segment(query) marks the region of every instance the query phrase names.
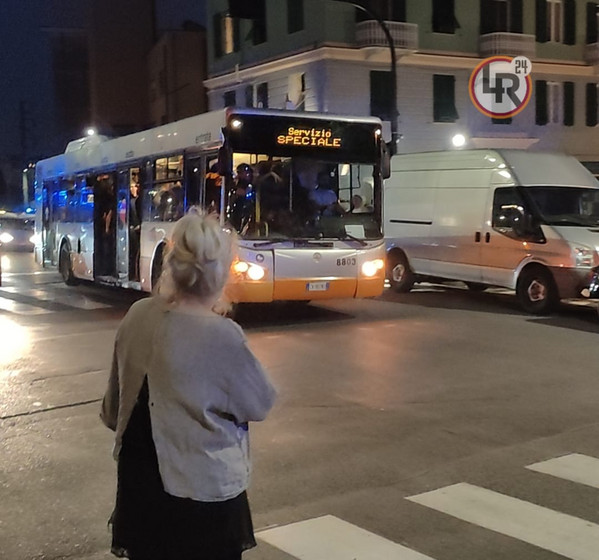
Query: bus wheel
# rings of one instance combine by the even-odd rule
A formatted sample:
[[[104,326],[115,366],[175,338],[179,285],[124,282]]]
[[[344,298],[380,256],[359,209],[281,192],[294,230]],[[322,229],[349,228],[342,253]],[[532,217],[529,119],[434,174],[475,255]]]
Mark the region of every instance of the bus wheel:
[[[59,254],[59,266],[58,264],[59,271],[63,280],[67,285],[72,286],[77,285],[78,281],[73,272],[70,252],[67,243],[62,243]]]
[[[415,277],[410,267],[406,255],[402,252],[396,251],[389,254],[387,258],[387,275],[391,286],[397,293],[406,293],[410,291],[415,281]]]
[[[556,286],[550,273],[547,269],[539,266],[525,268],[521,273],[517,283],[516,292],[519,301],[523,309],[529,313],[538,315],[549,314],[554,311],[557,306],[559,299]]]

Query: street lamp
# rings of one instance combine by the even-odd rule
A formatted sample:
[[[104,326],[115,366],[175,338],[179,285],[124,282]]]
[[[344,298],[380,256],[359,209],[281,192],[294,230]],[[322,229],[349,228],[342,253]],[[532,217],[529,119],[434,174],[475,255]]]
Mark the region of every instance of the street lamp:
[[[343,2],[363,11],[370,17],[376,20],[383,31],[386,37],[390,51],[391,57],[391,66],[390,70],[392,79],[391,92],[392,96],[391,119],[391,135],[390,151],[391,155],[397,154],[397,144],[400,137],[397,128],[398,122],[397,95],[397,82],[396,55],[394,43],[393,39],[389,30],[382,18],[361,3],[350,0],[335,0],[333,1]]]

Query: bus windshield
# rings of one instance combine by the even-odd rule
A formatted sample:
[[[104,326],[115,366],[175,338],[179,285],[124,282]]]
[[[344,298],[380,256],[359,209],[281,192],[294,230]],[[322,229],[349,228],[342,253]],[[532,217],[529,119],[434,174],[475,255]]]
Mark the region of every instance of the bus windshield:
[[[226,211],[229,222],[244,239],[285,241],[284,240],[339,238],[376,239],[381,237],[380,223],[375,212],[374,165],[328,161],[303,157],[269,157],[265,155],[235,153],[234,158],[234,175],[229,189]]]
[[[599,189],[576,187],[546,186],[532,186],[525,189],[537,212],[545,224],[557,226],[599,226]]]

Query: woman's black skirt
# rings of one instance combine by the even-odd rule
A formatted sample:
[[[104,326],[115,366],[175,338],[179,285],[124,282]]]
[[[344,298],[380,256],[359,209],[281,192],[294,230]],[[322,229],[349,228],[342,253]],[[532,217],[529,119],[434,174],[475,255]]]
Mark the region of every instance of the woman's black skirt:
[[[186,498],[175,497],[165,492],[160,475],[152,435],[148,404],[148,391],[146,379],[123,437],[123,443],[118,462],[118,475],[116,505],[111,518],[112,528],[112,551],[114,555],[135,560],[226,560],[239,559],[243,551],[256,546],[246,491],[234,498],[221,502],[202,502]]]

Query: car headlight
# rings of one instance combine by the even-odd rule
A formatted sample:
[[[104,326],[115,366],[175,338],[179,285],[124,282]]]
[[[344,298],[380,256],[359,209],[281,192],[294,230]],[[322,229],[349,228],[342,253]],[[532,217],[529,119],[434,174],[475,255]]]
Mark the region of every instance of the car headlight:
[[[371,261],[367,261],[362,264],[361,270],[363,275],[370,278],[376,275],[378,271],[384,269],[384,263],[383,259],[375,259]]]
[[[594,263],[594,259],[595,251],[591,248],[587,246],[580,244],[570,244],[570,245],[576,265],[576,267],[587,268],[591,268]]]
[[[14,237],[10,234],[7,232],[3,232],[5,233],[0,234],[0,242],[6,244],[7,244],[13,241]]]

